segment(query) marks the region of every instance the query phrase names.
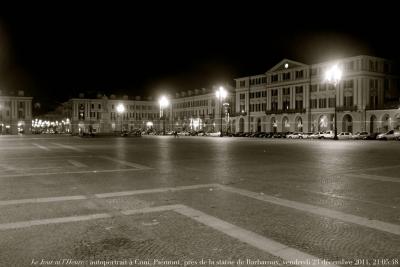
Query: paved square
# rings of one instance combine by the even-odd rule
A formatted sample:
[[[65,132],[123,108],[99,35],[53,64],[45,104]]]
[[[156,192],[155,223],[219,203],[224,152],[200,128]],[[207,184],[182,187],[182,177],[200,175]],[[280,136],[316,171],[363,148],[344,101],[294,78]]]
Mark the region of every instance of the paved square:
[[[42,260],[52,266],[61,265],[57,262],[64,259],[64,265],[101,266],[106,262],[113,267],[112,261],[131,261],[131,265],[142,266],[155,265],[180,266],[346,266],[367,265],[366,261],[375,266],[397,266],[400,253],[400,188],[398,172],[400,149],[400,142],[276,140],[238,138],[164,137],[82,139],[70,137],[50,137],[46,139],[31,137],[12,139],[0,138],[0,150],[8,152],[0,154],[0,236],[1,260],[9,266],[30,266]],[[357,157],[367,151],[373,156]],[[384,263],[376,261],[383,258],[388,259]]]

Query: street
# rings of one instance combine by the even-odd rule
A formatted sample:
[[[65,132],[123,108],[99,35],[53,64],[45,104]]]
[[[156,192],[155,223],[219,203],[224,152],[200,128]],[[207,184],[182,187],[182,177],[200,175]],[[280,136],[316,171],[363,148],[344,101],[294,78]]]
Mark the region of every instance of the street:
[[[33,135],[29,136],[0,136],[0,266],[400,266],[400,141],[367,141],[299,140],[216,137],[165,136],[85,138],[66,136]]]

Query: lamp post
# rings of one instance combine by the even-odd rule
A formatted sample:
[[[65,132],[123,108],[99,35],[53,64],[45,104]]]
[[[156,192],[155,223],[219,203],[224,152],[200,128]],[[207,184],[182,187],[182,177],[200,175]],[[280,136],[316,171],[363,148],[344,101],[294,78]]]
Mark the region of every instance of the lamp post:
[[[337,103],[337,97],[338,93],[337,90],[337,86],[340,82],[342,76],[342,72],[340,68],[336,65],[335,65],[326,71],[325,76],[325,81],[330,84],[333,84],[335,89],[335,96],[334,115],[334,140],[338,140],[337,133],[337,106],[336,101]]]
[[[216,96],[220,101],[220,137],[224,136],[223,135],[222,122],[222,103],[224,99],[225,99],[227,95],[227,91],[221,86],[220,86],[218,91],[216,91]]]
[[[117,111],[121,119],[120,118],[121,122],[120,120],[121,126],[121,135],[122,133],[122,129],[123,131],[122,124],[122,114],[125,110],[125,108],[123,104],[119,104],[116,109],[117,109]]]
[[[163,121],[163,135],[165,135],[165,123],[164,108],[168,106],[169,104],[169,99],[168,101],[167,97],[163,96],[159,99],[160,111],[160,119],[164,120]]]

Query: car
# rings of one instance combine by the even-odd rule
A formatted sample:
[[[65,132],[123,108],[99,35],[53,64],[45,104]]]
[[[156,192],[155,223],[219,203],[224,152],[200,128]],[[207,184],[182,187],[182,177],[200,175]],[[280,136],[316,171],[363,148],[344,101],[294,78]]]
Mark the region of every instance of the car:
[[[369,135],[368,132],[359,132],[355,133],[353,136],[352,134],[352,139],[358,140],[362,140],[363,139]]]
[[[377,139],[380,140],[396,140],[399,136],[400,138],[400,130],[391,130],[385,133],[382,133],[378,135],[377,134]]]
[[[323,132],[318,132],[311,134],[309,137],[312,139],[318,139],[321,137],[319,136],[323,134]]]
[[[306,133],[301,133],[299,137],[301,139],[310,139],[313,134],[312,132],[308,132]]]
[[[335,135],[334,132],[335,131],[325,131],[327,132],[323,132],[319,134],[319,139],[333,139]]]
[[[376,140],[377,136],[381,133],[372,133],[367,136],[362,139],[364,140]]]
[[[352,133],[348,132],[340,132],[342,133],[338,134],[338,139],[343,140],[353,139],[352,138]]]
[[[288,134],[286,137],[289,139],[298,139],[302,138],[302,133],[294,132],[295,133]]]

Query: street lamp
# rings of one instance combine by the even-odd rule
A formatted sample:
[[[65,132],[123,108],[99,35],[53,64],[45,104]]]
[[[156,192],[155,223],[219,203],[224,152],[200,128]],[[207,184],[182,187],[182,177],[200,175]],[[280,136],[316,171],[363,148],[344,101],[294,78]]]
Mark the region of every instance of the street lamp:
[[[165,135],[165,123],[164,108],[166,108],[169,104],[169,99],[168,101],[167,97],[163,96],[159,99],[160,111],[160,119],[164,120],[163,121],[163,135]]]
[[[333,66],[325,72],[325,81],[330,84],[333,84],[335,89],[335,96],[334,115],[334,140],[338,140],[337,133],[337,104],[336,104],[338,92],[337,91],[337,86],[340,82],[342,76],[342,72],[340,68],[336,65]]]
[[[224,99],[225,99],[227,95],[227,91],[221,86],[220,86],[218,91],[216,91],[216,96],[220,101],[220,137],[224,136],[223,135],[222,128],[222,103]]]
[[[125,108],[123,104],[118,104],[118,106],[116,108],[117,111],[121,119],[120,118],[121,122],[120,120],[121,124],[121,135],[122,133],[122,129],[123,131],[122,124],[122,114],[125,110]]]

